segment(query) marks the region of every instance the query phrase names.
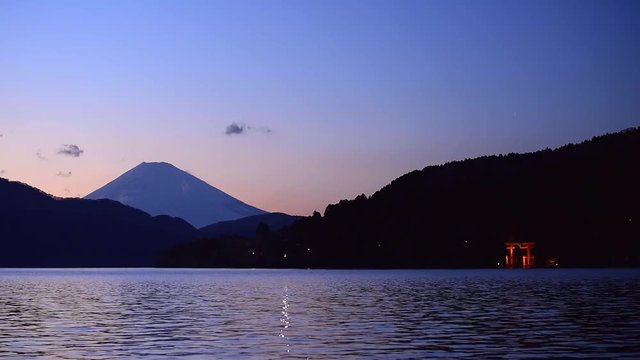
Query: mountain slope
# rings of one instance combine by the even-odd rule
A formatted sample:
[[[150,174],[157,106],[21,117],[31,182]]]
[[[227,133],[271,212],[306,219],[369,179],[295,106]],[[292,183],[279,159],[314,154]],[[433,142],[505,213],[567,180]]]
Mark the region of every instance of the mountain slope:
[[[141,163],[106,185],[86,196],[85,199],[112,199],[145,211],[152,215],[167,215],[180,217],[198,228],[222,221],[233,220],[253,215],[264,214],[265,212],[236,199],[186,172],[179,169],[169,163]]]
[[[335,246],[342,246],[343,261],[352,262],[399,264],[406,266],[495,266],[504,260],[504,241],[537,241],[536,253],[538,266],[554,259],[564,266],[603,266],[640,264],[640,232],[640,128],[594,138],[577,145],[570,144],[554,150],[544,150],[533,153],[490,156],[428,167],[402,176],[368,198],[364,196],[327,207],[320,225],[299,228],[302,237],[317,237],[312,242],[330,253]],[[363,252],[371,254],[365,257],[361,256]]]
[[[57,199],[24,184],[0,178],[0,267],[106,267],[151,266],[159,251],[165,247],[185,242],[197,237],[197,232],[191,225],[180,219],[163,216],[153,217],[143,211],[108,200]]]
[[[506,253],[504,243],[508,241],[535,241],[534,255],[537,266],[640,266],[640,127],[613,134],[603,135],[577,145],[570,144],[554,150],[544,150],[533,153],[487,156],[428,167],[403,175],[371,196],[363,195],[328,206],[323,217],[318,213],[300,220],[264,241],[245,242],[244,249],[231,248],[231,254],[255,254],[238,260],[238,266],[309,267],[338,268],[381,267],[503,267]],[[197,266],[229,266],[228,257],[218,251],[207,260],[202,255],[210,246],[202,240],[175,247],[158,262],[170,266],[190,266],[194,258]],[[211,244],[225,244],[225,239],[210,239]]]
[[[266,213],[268,214],[256,215],[247,217],[231,221],[224,221],[201,228],[199,231],[201,235],[206,237],[229,236],[238,236],[247,238],[251,238],[255,236],[258,225],[262,223],[268,226],[271,231],[277,231],[285,227],[302,218],[301,216],[293,216],[282,213]]]

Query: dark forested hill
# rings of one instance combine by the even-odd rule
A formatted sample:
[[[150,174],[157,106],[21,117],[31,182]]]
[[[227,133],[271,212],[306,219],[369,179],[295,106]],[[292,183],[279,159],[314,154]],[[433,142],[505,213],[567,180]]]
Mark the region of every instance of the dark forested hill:
[[[290,225],[294,222],[302,218],[301,216],[294,216],[282,213],[268,213],[266,214],[254,215],[235,220],[219,222],[202,228],[199,231],[201,236],[206,237],[231,236],[239,236],[249,238],[255,237],[257,228],[260,223],[267,225],[272,231],[279,230]]]
[[[369,197],[362,195],[355,199],[328,206],[324,214],[302,219],[285,230],[245,244],[245,249],[234,249],[234,253],[252,253],[259,249],[249,266],[344,267],[494,267],[504,263],[504,241],[535,241],[537,245],[534,253],[538,266],[557,263],[561,266],[636,266],[640,263],[640,129],[635,128],[616,133],[597,137],[580,144],[532,153],[489,156],[427,167],[402,176]],[[190,259],[184,254],[206,247],[201,242],[175,250],[184,259]],[[175,266],[190,266],[189,261],[169,262],[173,253],[169,252],[163,262]],[[219,266],[215,259],[206,263],[200,255],[199,266]]]
[[[76,267],[151,266],[160,249],[196,238],[196,230],[183,220],[166,216],[153,217],[144,212],[110,200],[57,199],[25,184],[0,179],[0,267]]]

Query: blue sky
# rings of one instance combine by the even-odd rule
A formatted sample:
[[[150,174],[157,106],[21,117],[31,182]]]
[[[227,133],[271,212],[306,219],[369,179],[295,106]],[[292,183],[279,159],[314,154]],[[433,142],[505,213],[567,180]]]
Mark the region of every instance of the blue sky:
[[[23,181],[59,196],[84,196],[142,161],[168,161],[240,199],[267,210],[306,214],[339,200],[373,192],[408,171],[430,165],[487,154],[529,151],[580,141],[600,134],[640,125],[640,1],[96,1],[0,1],[0,135],[0,176]],[[84,152],[76,158],[58,154],[62,144],[77,144]],[[243,134],[225,135],[225,128],[234,122],[249,126]]]

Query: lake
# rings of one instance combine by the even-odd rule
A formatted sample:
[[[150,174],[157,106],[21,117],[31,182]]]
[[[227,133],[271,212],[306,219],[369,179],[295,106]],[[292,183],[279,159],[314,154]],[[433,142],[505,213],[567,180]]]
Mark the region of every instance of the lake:
[[[599,358],[640,358],[640,269],[438,270],[240,270],[95,269],[1,269],[0,274],[0,358],[46,357],[68,359],[159,358],[310,358],[315,359],[342,358],[428,358],[477,357],[512,358],[558,357]]]

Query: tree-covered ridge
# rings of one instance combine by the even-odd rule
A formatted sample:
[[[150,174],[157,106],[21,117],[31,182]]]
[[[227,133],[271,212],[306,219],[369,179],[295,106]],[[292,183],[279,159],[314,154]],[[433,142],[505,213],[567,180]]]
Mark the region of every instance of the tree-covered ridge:
[[[554,150],[543,150],[532,153],[487,156],[428,167],[403,175],[368,198],[364,195],[327,206],[323,217],[319,214],[300,220],[287,229],[269,235],[256,243],[246,242],[244,248],[236,251],[253,254],[258,246],[266,256],[255,255],[242,266],[351,267],[494,267],[504,260],[504,241],[537,241],[535,254],[538,267],[557,262],[562,266],[635,266],[640,264],[640,187],[640,128],[633,128],[617,133],[600,136],[576,145],[570,144]],[[200,262],[198,266],[218,266],[214,259]],[[190,252],[188,245],[181,251]]]
[[[99,267],[150,266],[163,248],[196,238],[196,230],[183,220],[166,216],[153,217],[143,211],[108,200],[59,199],[25,184],[0,179],[0,254],[0,267]]]

